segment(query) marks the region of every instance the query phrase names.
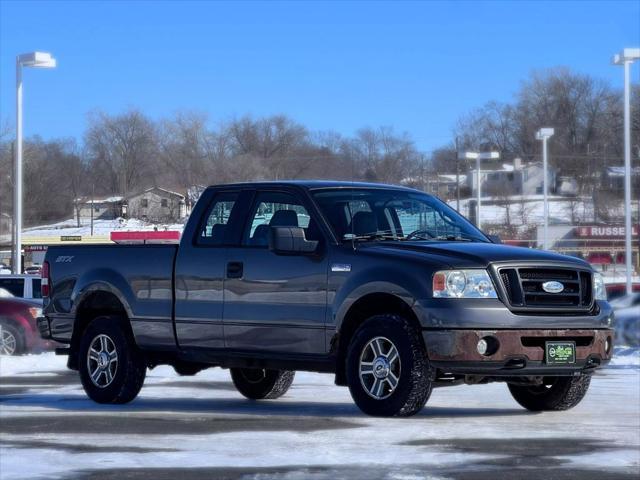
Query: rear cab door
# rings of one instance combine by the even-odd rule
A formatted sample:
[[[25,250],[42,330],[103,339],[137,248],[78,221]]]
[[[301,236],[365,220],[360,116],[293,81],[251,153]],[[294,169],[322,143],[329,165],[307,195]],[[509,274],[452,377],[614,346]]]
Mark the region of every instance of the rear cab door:
[[[238,188],[206,189],[191,215],[182,237],[175,264],[175,327],[177,342],[181,348],[220,349],[224,347],[223,323],[223,307],[224,293],[223,286],[225,279],[229,245],[237,241],[242,222],[246,215],[245,211],[252,197],[252,192]]]

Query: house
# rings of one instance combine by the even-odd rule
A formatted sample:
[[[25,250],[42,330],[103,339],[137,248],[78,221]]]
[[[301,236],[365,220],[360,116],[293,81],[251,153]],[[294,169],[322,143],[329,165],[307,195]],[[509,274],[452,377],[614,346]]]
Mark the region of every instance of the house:
[[[130,218],[136,218],[147,221],[154,222],[177,222],[187,216],[185,197],[181,194],[158,187],[153,187],[141,192],[127,197],[126,201],[127,215]]]
[[[609,166],[604,169],[601,174],[601,188],[605,190],[616,191],[620,192],[624,191],[625,171],[624,166]],[[631,175],[632,191],[637,191],[640,187],[640,167],[633,167],[631,170]]]
[[[80,220],[88,220],[92,219],[110,220],[122,217],[124,213],[124,199],[120,196],[112,196],[112,197],[93,199],[76,199],[76,204],[78,209],[76,213]]]
[[[480,170],[481,191],[482,197],[488,197],[500,195],[534,195],[543,193],[543,167],[541,162],[535,162],[523,164],[520,158],[515,158],[513,165],[504,164],[500,167],[491,167]],[[474,167],[468,171],[467,184],[473,197],[477,195],[477,184],[478,172]],[[550,193],[555,193],[556,177],[556,170],[548,167],[547,178]]]
[[[456,188],[457,182],[456,180],[457,174],[431,174],[423,177],[418,176],[416,177],[408,177],[400,181],[402,185],[422,190],[426,192],[441,198],[452,198],[456,196]],[[466,189],[466,175],[459,175],[459,180],[461,189]]]

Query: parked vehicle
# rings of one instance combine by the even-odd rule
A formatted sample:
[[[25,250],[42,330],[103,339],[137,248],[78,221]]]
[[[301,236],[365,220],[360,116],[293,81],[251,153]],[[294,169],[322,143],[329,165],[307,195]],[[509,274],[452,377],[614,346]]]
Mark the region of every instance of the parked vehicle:
[[[38,264],[34,264],[25,268],[25,274],[31,275],[35,275],[40,276],[42,267]]]
[[[615,326],[617,338],[618,338],[620,343],[633,347],[640,347],[640,304],[615,311]]]
[[[30,352],[33,350],[47,347],[52,342],[44,342],[38,334],[36,319],[42,313],[41,306],[36,302],[19,298],[14,298],[2,297],[0,300],[0,354],[5,355],[18,355]]]
[[[207,188],[196,205],[177,245],[52,246],[48,249],[42,271],[46,313],[38,322],[42,336],[69,343],[68,366],[77,370],[87,395],[98,403],[125,403],[134,399],[143,385],[147,368],[167,363],[186,376],[212,366],[230,367],[233,383],[242,394],[251,399],[276,399],[291,386],[296,369],[334,373],[336,384],[348,386],[357,405],[369,415],[413,415],[422,408],[436,386],[504,381],[517,402],[529,410],[565,410],[579,403],[587,392],[593,371],[610,360],[613,346],[612,309],[606,301],[603,279],[582,259],[496,243],[439,199],[413,189],[372,184],[309,181],[227,185]]]
[[[39,276],[25,274],[19,275],[12,275],[2,275],[0,278],[0,288],[9,291],[13,296],[30,300],[32,300],[42,306],[41,283],[41,277]]]
[[[4,275],[13,273],[12,272],[11,269],[3,264],[0,264],[0,275]]]
[[[611,301],[615,300],[626,295],[626,284],[622,282],[617,282],[615,283],[606,283],[606,288],[608,299]],[[632,285],[632,293],[640,293],[640,283],[635,281]]]
[[[640,293],[633,293],[629,295],[627,294],[617,298],[610,302],[615,312],[615,326],[616,338],[619,343],[625,344],[634,347],[640,347]]]
[[[640,292],[635,292],[631,294],[625,294],[614,299],[610,301],[610,303],[613,309],[616,310],[627,308],[640,305]]]

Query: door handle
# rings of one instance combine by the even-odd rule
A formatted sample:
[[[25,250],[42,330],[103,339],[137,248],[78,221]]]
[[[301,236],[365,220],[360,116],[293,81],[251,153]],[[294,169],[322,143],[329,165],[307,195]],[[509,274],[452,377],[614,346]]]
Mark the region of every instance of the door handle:
[[[241,262],[228,262],[227,267],[227,278],[242,278],[243,274],[243,263]]]

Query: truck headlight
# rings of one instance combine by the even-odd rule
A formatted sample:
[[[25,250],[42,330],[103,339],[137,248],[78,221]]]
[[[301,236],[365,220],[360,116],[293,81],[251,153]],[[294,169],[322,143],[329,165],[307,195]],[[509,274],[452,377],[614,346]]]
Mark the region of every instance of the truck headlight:
[[[598,272],[594,272],[593,277],[593,294],[595,300],[602,300],[607,301],[607,294],[604,279],[602,275]]]
[[[433,277],[433,298],[498,298],[492,281],[487,271],[479,269],[467,269],[465,270],[449,270],[436,272]]]

